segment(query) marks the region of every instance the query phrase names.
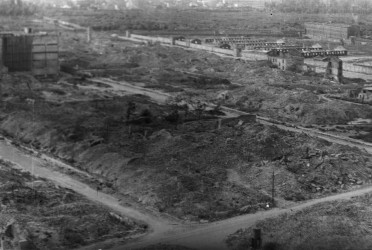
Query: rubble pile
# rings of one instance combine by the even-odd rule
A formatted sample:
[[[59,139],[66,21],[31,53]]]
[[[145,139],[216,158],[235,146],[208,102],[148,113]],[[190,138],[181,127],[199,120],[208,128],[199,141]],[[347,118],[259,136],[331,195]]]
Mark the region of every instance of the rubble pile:
[[[130,235],[143,232],[145,228],[128,219],[120,221],[113,219],[108,210],[99,205],[92,203],[74,192],[60,187],[57,188],[53,183],[43,179],[35,179],[28,173],[13,169],[13,165],[6,161],[0,160],[0,222],[7,216],[13,218],[13,224],[18,227],[19,238],[27,240],[30,249],[70,249],[117,237],[126,237]],[[17,243],[13,238],[9,237],[4,240],[11,246]]]
[[[360,151],[338,146],[300,134],[291,133],[268,126],[253,123],[225,122],[218,130],[217,121],[213,117],[209,119],[206,111],[199,117],[189,110],[188,119],[174,123],[168,116],[174,112],[174,107],[158,105],[136,96],[128,96],[100,102],[85,102],[67,103],[62,106],[53,105],[34,116],[34,127],[30,123],[32,119],[31,110],[8,113],[4,116],[0,124],[3,133],[14,138],[67,161],[84,170],[102,176],[109,185],[104,190],[110,193],[118,192],[139,203],[187,220],[200,221],[211,221],[245,213],[251,213],[265,208],[265,204],[270,201],[272,172],[275,172],[276,195],[278,199],[295,201],[308,199],[352,188],[370,181],[370,169],[365,167],[368,163],[364,154]],[[126,116],[130,101],[134,102],[136,107],[129,124]],[[240,176],[239,180],[231,179],[231,170]]]
[[[261,228],[263,236],[262,237],[263,245],[275,245],[277,249],[338,249],[342,250],[347,249],[368,249],[372,247],[372,243],[368,235],[371,233],[372,214],[369,208],[372,202],[371,195],[369,194],[360,197],[344,200],[328,202],[316,205],[297,212],[285,214],[276,218],[268,219],[259,222],[253,227],[246,229],[242,229],[229,236],[227,240],[230,249],[238,250],[245,249],[250,246],[251,238],[253,235],[253,228]]]
[[[221,102],[228,106],[249,112],[253,112],[283,121],[301,124],[344,124],[357,118],[371,118],[371,108],[367,106],[362,107],[351,104],[335,103],[321,97],[327,94],[341,93],[345,87],[329,82],[324,82],[320,76],[309,76],[270,68],[270,64],[266,61],[245,61],[223,58],[213,54],[201,51],[190,51],[175,47],[168,47],[157,45],[137,45],[115,41],[107,42],[102,34],[96,34],[99,41],[105,41],[105,53],[96,53],[93,45],[72,44],[68,38],[62,43],[73,52],[65,54],[66,60],[61,64],[73,69],[77,65],[80,70],[86,70],[94,76],[102,76],[137,83],[144,87],[159,89],[168,92],[192,93],[209,102]],[[215,94],[217,90],[226,90],[230,98],[222,100]]]

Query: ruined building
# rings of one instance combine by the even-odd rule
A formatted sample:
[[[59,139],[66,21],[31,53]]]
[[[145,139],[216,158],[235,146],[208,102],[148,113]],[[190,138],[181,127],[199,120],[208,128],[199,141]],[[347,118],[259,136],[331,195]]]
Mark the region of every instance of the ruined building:
[[[343,65],[342,60],[337,57],[333,56],[332,56],[324,59],[325,63],[326,61],[327,63],[325,74],[325,78],[329,78],[337,81],[341,83],[343,80]]]
[[[323,74],[326,79],[331,79],[340,82],[344,81],[343,80],[343,63],[341,59],[336,56],[329,56],[325,57],[305,58],[304,65],[303,67],[304,71],[313,72],[320,73],[318,74]]]
[[[2,32],[0,35],[0,64],[2,68],[6,67],[9,72],[32,72],[33,75],[38,76],[59,75],[59,54],[58,37],[55,35],[24,33],[6,32]],[[28,29],[27,32],[31,32]]]
[[[361,91],[358,96],[358,99],[362,101],[363,102],[371,102],[372,100],[372,86],[367,86],[369,87],[364,87]]]
[[[277,50],[271,50],[268,54],[268,59],[272,64],[276,65],[279,69],[284,70],[299,70],[301,66],[302,66],[304,62],[304,58],[301,53],[300,51],[294,49],[292,50],[287,51],[289,52],[285,52]]]

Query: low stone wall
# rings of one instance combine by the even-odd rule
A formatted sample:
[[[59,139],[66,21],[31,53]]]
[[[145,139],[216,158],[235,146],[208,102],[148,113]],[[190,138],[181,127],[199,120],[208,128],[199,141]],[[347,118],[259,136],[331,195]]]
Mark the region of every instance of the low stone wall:
[[[218,48],[212,46],[196,44],[190,43],[190,47],[211,52],[214,52],[228,55],[235,56],[235,52],[233,50]]]
[[[158,42],[166,44],[172,44],[172,39],[168,38],[159,37],[155,37],[145,36],[132,34],[131,33],[130,38],[141,40],[144,40],[154,42]]]
[[[171,38],[155,37],[147,36],[132,34],[127,34],[127,36],[125,37],[117,37],[120,39],[124,39],[136,41],[142,41],[159,42],[163,44],[178,45],[178,46],[187,47],[213,52],[229,55],[234,56],[236,56],[237,52],[233,50],[223,49],[210,46],[206,45],[196,44],[190,42],[189,40],[185,41],[174,40]]]
[[[312,59],[313,58],[308,58],[304,60],[305,67],[304,65],[305,71],[310,70],[311,70],[317,73],[324,73],[326,72],[326,68],[328,63],[326,62],[321,61]]]
[[[116,36],[118,39],[127,40],[135,42],[160,42],[161,44],[165,44],[178,46],[192,48],[206,51],[211,52],[227,55],[235,57],[239,57],[246,60],[250,60],[254,61],[261,60],[263,61],[268,60],[267,54],[263,52],[250,50],[240,52],[240,51],[236,49],[232,50],[228,49],[224,49],[208,45],[191,43],[190,40],[183,41],[175,40],[172,38],[155,37],[132,34],[129,32],[127,32],[126,36]]]
[[[355,64],[345,63],[343,65],[343,69],[344,71],[348,71],[356,73],[368,74],[372,75],[372,66],[363,65],[359,64]]]
[[[87,27],[85,27],[72,23],[65,21],[60,20],[47,17],[43,17],[43,20],[48,22],[50,23],[54,23],[56,22],[61,25],[68,27],[72,28],[70,29],[83,30],[83,31],[87,30]]]
[[[184,46],[184,47],[188,47],[187,42],[183,41],[176,40],[175,43],[175,45]]]
[[[256,60],[261,60],[263,61],[268,60],[268,56],[267,53],[258,51],[250,50],[243,50],[242,53],[242,58],[249,60],[258,61]]]
[[[343,76],[349,78],[359,78],[367,80],[371,80],[372,78],[372,66],[358,64],[352,63],[343,63]],[[317,73],[325,73],[327,65],[327,62],[325,62],[308,58],[309,59],[305,59],[305,71],[307,69],[306,68],[311,69]]]

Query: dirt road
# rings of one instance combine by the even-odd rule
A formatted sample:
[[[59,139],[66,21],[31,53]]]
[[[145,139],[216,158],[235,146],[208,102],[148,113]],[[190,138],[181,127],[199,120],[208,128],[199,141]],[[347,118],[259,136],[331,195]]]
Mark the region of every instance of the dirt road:
[[[137,243],[133,243],[122,247],[112,248],[114,250],[134,249],[151,244],[155,244],[159,242],[190,247],[195,249],[212,250],[223,250],[228,249],[224,242],[227,236],[235,232],[241,228],[244,228],[252,226],[260,220],[275,217],[285,213],[290,213],[324,202],[346,199],[372,192],[372,187],[365,187],[365,188],[345,193],[309,201],[303,203],[286,209],[275,209],[259,213],[240,216],[225,220],[200,226],[200,228],[190,230],[186,232],[182,232],[169,236],[164,235],[162,238],[156,239],[152,238],[144,239]]]
[[[332,97],[327,96],[326,94],[322,94],[321,96],[320,94],[320,98],[324,100],[329,102],[333,102],[337,101],[338,102],[342,102],[347,104],[351,104],[361,106],[371,105],[367,103],[361,103],[349,101],[347,100],[339,99]]]
[[[81,182],[73,179],[67,175],[59,173],[45,167],[45,160],[28,155],[5,141],[0,141],[0,157],[13,162],[20,168],[36,175],[50,180],[61,186],[69,188],[85,196],[91,200],[102,204],[112,209],[118,213],[148,224],[151,230],[149,234],[136,240],[129,244],[111,249],[115,250],[134,249],[151,244],[155,244],[159,242],[186,246],[198,249],[212,249],[216,250],[228,249],[224,244],[225,237],[241,228],[252,226],[258,221],[263,219],[277,216],[284,213],[298,210],[323,202],[349,198],[367,193],[372,192],[372,187],[367,187],[358,190],[314,200],[308,201],[290,208],[280,209],[275,209],[254,214],[245,215],[236,217],[222,221],[198,226],[194,225],[185,226],[174,221],[153,215],[147,212],[142,212],[130,207],[122,206],[117,199],[104,193],[100,193]]]
[[[335,143],[355,147],[366,150],[367,152],[372,153],[372,144],[354,139],[348,138],[343,136],[339,136],[311,129],[293,125],[294,124],[282,124],[278,121],[275,121],[266,117],[257,116],[257,121],[263,124],[268,125],[273,125],[279,128],[290,131],[301,133],[303,133]],[[159,103],[163,103],[173,95],[166,93],[159,90],[155,90],[143,88],[144,87],[135,86],[127,82],[123,81],[118,82],[107,78],[92,78],[91,81],[110,85],[113,91],[117,94],[121,92],[136,94],[141,94],[149,96],[150,98]],[[247,115],[248,113],[238,110],[226,107],[221,107],[224,112],[231,116]],[[214,107],[215,105],[210,104],[209,106]],[[106,91],[108,89],[101,89]],[[94,87],[96,89],[98,88]]]
[[[284,209],[275,209],[263,212],[241,216],[218,222],[201,225],[190,225],[178,224],[174,221],[154,215],[148,212],[139,210],[121,205],[117,199],[109,195],[95,191],[87,185],[68,176],[44,167],[45,160],[30,156],[19,150],[15,147],[4,141],[0,141],[0,157],[11,161],[17,164],[20,168],[30,172],[35,175],[49,179],[61,186],[69,188],[85,196],[91,200],[105,205],[120,214],[148,224],[150,229],[149,234],[134,241],[129,244],[114,248],[112,250],[133,249],[161,242],[166,243],[186,246],[198,249],[212,249],[216,250],[228,249],[224,244],[225,237],[239,229],[254,225],[258,221],[267,218],[274,217],[284,213],[299,210],[313,205],[318,203],[340,199],[345,199],[367,193],[372,192],[372,187],[368,187],[358,190],[346,193],[309,201],[293,207]],[[309,129],[277,124],[272,123],[263,119],[259,119],[260,122],[265,124],[274,125],[280,128],[297,132],[302,132],[337,143],[360,147],[372,153],[372,146],[355,142]],[[105,79],[92,79],[107,84],[114,88],[114,91],[121,91],[142,94],[146,94],[157,101],[162,102],[170,96],[159,91],[150,90],[135,86],[128,83],[120,83]],[[244,114],[244,112],[226,108],[224,111],[237,115]]]
[[[171,236],[166,237],[165,235],[157,234],[145,238],[138,243],[134,243],[124,247],[114,248],[114,250],[135,248],[159,242],[164,242],[172,244],[177,244],[191,247],[199,249],[227,249],[223,242],[226,236],[241,228],[250,226],[254,224],[259,220],[277,216],[283,213],[300,209],[322,202],[345,198],[349,198],[353,196],[371,192],[372,188],[370,187],[365,189],[307,202],[289,209],[277,209],[262,213],[234,218],[226,221],[209,224],[196,229],[185,232],[178,232]],[[317,131],[317,130],[276,123],[270,122],[268,118],[262,117],[258,117],[258,121],[263,124],[276,126],[282,129],[299,133],[305,133],[334,143],[357,147],[366,151],[372,154],[372,145],[348,138],[343,137]],[[131,92],[144,94],[149,96],[156,101],[160,102],[171,95],[164,93],[135,86],[125,82],[116,82],[106,79],[97,79],[98,82],[105,83],[109,83],[114,88]],[[237,110],[223,107],[223,111],[235,115],[243,115],[247,113]]]
[[[189,229],[174,227],[173,235],[159,233],[151,234],[131,244],[121,247],[113,248],[114,250],[125,249],[133,249],[151,244],[159,243],[159,242],[186,246],[198,249],[227,249],[223,242],[227,236],[241,228],[252,226],[259,220],[280,215],[281,214],[305,208],[321,202],[330,201],[338,199],[349,198],[356,195],[361,195],[372,191],[372,186],[364,189],[311,201],[302,204],[288,209],[276,209],[251,215],[246,215],[223,221],[201,226],[195,229]],[[304,133],[336,143],[346,145],[359,147],[372,154],[372,145],[355,140],[329,134],[306,128],[294,126],[290,124],[278,124],[277,121],[270,121],[270,119],[263,117],[258,117],[258,121],[263,124],[276,126],[282,129],[300,133]],[[171,95],[155,90],[151,90],[136,86],[126,82],[118,82],[107,79],[99,78],[92,81],[108,84],[117,91],[127,91],[127,92],[144,94],[161,103]],[[235,116],[247,114],[238,110],[223,107],[223,111]]]
[[[161,103],[165,103],[172,95],[159,91],[135,86],[127,82],[123,81],[118,82],[107,78],[93,78],[89,80],[97,83],[101,83],[109,85],[112,89],[101,89],[105,91],[111,90],[110,91],[120,95],[122,92],[125,96],[127,93],[136,94],[140,94],[148,96],[155,101]],[[99,89],[98,87],[94,87],[94,89]],[[84,88],[88,88],[86,85]]]
[[[241,228],[244,228],[252,226],[260,220],[275,217],[285,213],[290,213],[324,202],[346,199],[372,192],[372,187],[365,187],[365,188],[349,192],[323,198],[308,201],[292,207],[284,209],[275,209],[259,213],[240,216],[225,220],[200,226],[199,228],[183,232],[179,232],[173,235],[168,236],[166,235],[158,239],[150,238],[145,238],[140,241],[120,247],[112,248],[111,250],[135,249],[141,247],[151,244],[155,244],[159,242],[190,247],[195,249],[212,250],[223,250],[228,249],[224,242],[227,236],[235,232]]]
[[[112,196],[99,192],[85,184],[66,175],[45,167],[48,162],[44,160],[27,154],[18,149],[6,141],[0,141],[0,157],[16,164],[18,168],[22,169],[29,172],[34,175],[48,179],[63,187],[69,188],[93,201],[103,204],[119,214],[129,217],[139,222],[146,223],[149,227],[150,231],[158,233],[165,233],[172,230],[176,222],[169,219],[156,216],[146,212],[142,212],[130,207],[123,206],[118,199]],[[60,162],[54,159],[54,164],[58,164],[62,167],[66,167],[66,164]]]
[[[355,196],[364,194],[372,191],[372,187],[367,187],[363,189],[314,200],[308,201],[290,208],[282,209],[275,209],[263,212],[241,216],[218,222],[196,226],[194,225],[186,226],[182,224],[178,224],[170,220],[155,216],[147,212],[142,212],[130,207],[122,206],[117,199],[109,195],[95,191],[87,185],[68,176],[44,167],[45,165],[45,160],[28,155],[18,149],[14,146],[4,141],[0,141],[0,157],[16,163],[18,167],[34,174],[35,175],[49,179],[61,186],[69,188],[85,196],[91,200],[102,204],[123,215],[148,224],[150,228],[150,233],[146,236],[139,239],[127,245],[115,248],[112,250],[129,249],[134,249],[151,244],[159,243],[159,242],[186,246],[198,249],[228,249],[224,244],[224,240],[229,234],[233,233],[239,229],[254,225],[258,221],[267,218],[274,217],[284,213],[299,210],[313,205],[318,203],[340,199],[346,199]],[[55,159],[54,163],[59,163]]]

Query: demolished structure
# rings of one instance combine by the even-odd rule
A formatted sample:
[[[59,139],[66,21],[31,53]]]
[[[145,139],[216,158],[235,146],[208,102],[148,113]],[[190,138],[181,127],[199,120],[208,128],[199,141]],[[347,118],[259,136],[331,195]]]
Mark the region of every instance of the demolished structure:
[[[31,72],[35,76],[44,76],[59,75],[59,54],[58,35],[49,35],[45,33],[34,33],[1,32],[0,35],[0,64],[2,68],[6,68],[10,72]]]
[[[304,71],[310,72],[314,72],[324,74],[324,77],[328,79],[332,79],[338,81],[338,82],[342,82],[343,76],[343,63],[341,59],[336,56],[326,56],[328,57],[324,57],[306,58],[304,61]]]
[[[372,86],[368,86],[364,87],[360,93],[359,92],[358,99],[363,102],[368,102],[372,101]]]
[[[301,53],[297,50],[290,50],[287,52],[279,51],[275,50],[271,50],[268,54],[268,60],[278,67],[279,69],[284,70],[293,70],[298,69],[300,68],[297,68],[302,66],[304,61],[304,58]]]

